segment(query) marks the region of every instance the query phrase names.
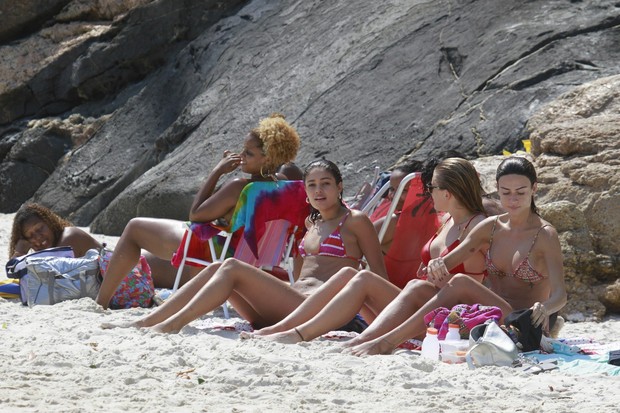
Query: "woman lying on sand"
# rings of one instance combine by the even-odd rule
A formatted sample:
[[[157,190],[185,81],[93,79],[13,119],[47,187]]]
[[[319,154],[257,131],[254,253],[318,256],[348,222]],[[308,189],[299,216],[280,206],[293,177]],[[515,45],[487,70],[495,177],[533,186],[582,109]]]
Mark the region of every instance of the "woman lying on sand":
[[[336,165],[329,161],[322,160],[311,163],[306,169],[304,179],[308,200],[313,210],[306,221],[307,231],[299,247],[303,262],[299,278],[292,286],[259,269],[232,258],[208,266],[192,279],[162,305],[132,325],[136,327],[149,327],[158,332],[176,332],[193,320],[213,310],[229,300],[240,315],[257,327],[269,326],[281,320],[303,303],[309,295],[320,289],[322,285],[341,269],[349,267],[359,268],[363,256],[371,269],[386,279],[386,274],[376,233],[368,217],[359,211],[350,210],[343,205],[342,198],[343,183],[341,175]]]
[[[231,217],[242,189],[250,182],[276,179],[276,171],[281,165],[290,163],[296,156],[301,142],[296,131],[278,114],[274,114],[269,117],[261,120],[258,126],[250,131],[245,140],[241,154],[225,150],[223,159],[213,169],[196,195],[189,214],[189,220],[197,222],[208,222],[217,220],[221,224],[225,224]],[[145,254],[151,268],[155,287],[162,288],[172,288],[177,271],[169,262],[181,242],[184,232],[182,223],[176,220],[153,218],[132,218],[126,226],[116,246],[96,301],[106,309],[112,295],[124,277],[138,261],[143,248],[151,254]],[[238,167],[251,177],[236,178],[225,183],[216,191],[216,185],[220,177],[236,170]],[[194,268],[188,266],[181,280],[181,285],[198,271]],[[280,174],[279,179],[288,179]]]
[[[395,299],[401,295],[414,298],[407,302],[408,306],[404,311],[414,312],[436,294],[445,284],[447,280],[432,279],[427,281],[420,279],[410,281],[403,291],[383,278],[367,270],[359,271],[349,268],[340,272],[326,283],[325,288],[313,295],[285,319],[274,325],[244,336],[258,336],[279,341],[292,343],[312,339],[335,329],[359,312],[366,320],[371,321]],[[443,224],[436,235],[431,238],[421,252],[423,263],[428,263],[430,259],[444,255],[458,246],[472,228],[486,217],[481,200],[482,190],[477,172],[469,162],[461,158],[448,158],[438,164],[433,171],[432,180],[426,185],[433,199],[435,210],[446,212]],[[484,254],[478,251],[461,264],[451,267],[451,274],[464,274],[473,282],[481,282],[484,277]],[[420,271],[418,277],[426,278]],[[323,303],[322,307],[315,302]],[[327,288],[333,284],[335,288]]]
[[[496,178],[501,204],[507,212],[502,215],[488,218],[474,228],[461,244],[445,256],[431,260],[427,266],[428,280],[446,285],[431,299],[416,311],[411,311],[411,303],[416,301],[416,297],[403,293],[380,315],[373,324],[359,336],[347,343],[353,354],[359,355],[391,353],[401,342],[413,337],[421,338],[425,333],[424,315],[438,307],[451,307],[459,303],[491,305],[501,307],[504,316],[517,309],[532,309],[531,321],[534,326],[542,325],[545,331],[553,327],[554,315],[566,304],[562,254],[556,230],[539,216],[533,198],[537,184],[536,172],[533,166],[527,159],[520,157],[509,157],[498,166]],[[447,270],[484,250],[490,289],[462,274],[453,275]],[[437,185],[432,191],[443,192],[441,185]]]
[[[21,206],[14,217],[9,248],[9,257],[11,258],[28,254],[30,250],[38,251],[49,248],[61,246],[67,246],[72,247],[75,257],[82,257],[91,248],[99,249],[103,246],[90,235],[81,229],[74,226],[68,221],[62,218],[44,206],[34,203],[29,203]]]

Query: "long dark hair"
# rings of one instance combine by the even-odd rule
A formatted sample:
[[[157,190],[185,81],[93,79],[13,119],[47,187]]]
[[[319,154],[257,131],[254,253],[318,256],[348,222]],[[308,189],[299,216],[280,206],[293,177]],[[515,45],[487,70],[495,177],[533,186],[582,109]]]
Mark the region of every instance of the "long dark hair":
[[[310,172],[315,169],[323,169],[328,172],[335,178],[336,184],[340,184],[343,181],[341,173],[338,167],[332,162],[328,160],[322,159],[311,162],[305,169],[303,178],[305,183],[307,177]],[[311,205],[310,206],[311,213],[310,211],[309,219],[313,224],[317,222],[321,217],[320,212]],[[339,201],[341,206],[345,206],[342,200],[342,191],[339,197]]]
[[[496,183],[503,176],[512,174],[517,175],[524,176],[528,178],[532,186],[537,182],[536,170],[531,162],[522,156],[511,156],[502,161],[499,165],[496,172]],[[532,195],[530,208],[533,213],[539,215],[534,200],[534,196]]]

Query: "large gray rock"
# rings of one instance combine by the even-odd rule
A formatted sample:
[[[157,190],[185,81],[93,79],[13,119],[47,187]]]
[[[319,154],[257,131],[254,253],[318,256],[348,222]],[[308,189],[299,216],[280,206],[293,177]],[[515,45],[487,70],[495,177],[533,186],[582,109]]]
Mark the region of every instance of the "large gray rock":
[[[261,117],[273,111],[282,111],[296,125],[302,137],[301,165],[320,155],[337,161],[344,172],[346,191],[353,192],[377,163],[386,168],[405,154],[421,160],[440,149],[457,149],[469,155],[495,154],[505,147],[514,151],[528,132],[523,128],[530,116],[544,104],[576,85],[616,71],[620,50],[609,46],[617,42],[620,11],[613,2],[597,1],[598,8],[562,1],[505,3],[490,1],[461,2],[448,8],[441,3],[403,1],[395,5],[378,2],[268,2],[256,0],[232,17],[221,21],[182,50],[171,63],[144,81],[141,91],[116,112],[105,127],[40,189],[35,198],[87,225],[96,218],[94,230],[117,232],[130,217],[140,214],[184,218],[193,192],[224,149],[239,147],[247,130]],[[101,151],[112,146],[115,150],[115,159],[101,160]],[[163,194],[170,194],[173,206],[159,202]],[[71,178],[79,171],[87,171],[78,181]],[[98,183],[89,189],[89,175]],[[141,159],[140,165],[131,168],[134,159]]]
[[[71,0],[2,0],[0,3],[0,34],[0,43],[10,40],[18,36],[22,36],[37,31],[42,23],[60,11]]]

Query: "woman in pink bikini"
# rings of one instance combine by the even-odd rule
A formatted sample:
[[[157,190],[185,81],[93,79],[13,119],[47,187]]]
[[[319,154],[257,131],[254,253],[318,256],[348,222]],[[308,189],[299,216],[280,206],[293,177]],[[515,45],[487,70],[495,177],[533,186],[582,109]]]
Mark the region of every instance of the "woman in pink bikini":
[[[499,306],[505,316],[514,310],[532,309],[531,321],[534,326],[543,326],[543,330],[550,328],[550,317],[556,314],[566,303],[562,254],[556,230],[539,216],[533,198],[536,188],[536,172],[533,166],[527,159],[520,157],[509,157],[498,166],[496,178],[501,203],[507,213],[487,218],[473,229],[460,245],[444,256],[430,260],[426,270],[430,281],[446,284],[433,298],[415,311],[408,311],[410,304],[405,299],[395,301],[364,333],[348,343],[353,353],[359,355],[390,353],[397,345],[410,338],[423,336],[425,331],[424,315],[438,307],[450,307],[461,303]],[[485,263],[488,275],[489,288],[462,274],[453,275],[449,269],[473,256],[479,256],[485,250]],[[437,185],[432,191],[445,192],[441,186]],[[414,314],[404,319],[403,314]]]
[[[298,249],[304,260],[299,277],[293,286],[259,269],[232,258],[220,264],[212,264],[204,269],[161,306],[135,323],[134,327],[150,327],[157,332],[176,332],[193,320],[213,310],[228,300],[240,315],[257,327],[269,326],[283,319],[341,269],[350,267],[359,268],[363,256],[370,268],[382,277],[387,278],[379,243],[374,227],[368,217],[359,211],[350,210],[343,205],[342,198],[343,183],[341,175],[336,165],[329,161],[322,160],[311,163],[306,170],[304,176],[307,198],[313,209],[306,221],[307,232]]]
[[[255,332],[253,336],[289,343],[313,339],[336,328],[359,313],[373,325],[378,314],[385,310],[387,312],[397,303],[405,302],[407,307],[399,309],[399,314],[403,312],[413,313],[437,293],[445,284],[447,280],[427,280],[421,266],[418,275],[419,279],[410,281],[402,291],[390,282],[368,270],[360,271],[350,268],[341,271],[326,283],[322,289],[307,300],[285,319],[274,325]],[[482,202],[482,189],[476,169],[467,160],[460,158],[448,158],[441,162],[434,168],[431,181],[427,183],[428,190],[433,199],[435,209],[446,213],[443,218],[443,224],[436,234],[427,243],[421,252],[423,263],[427,264],[431,258],[445,255],[456,248],[474,226],[486,218]],[[474,283],[480,283],[485,275],[485,265],[483,252],[479,252],[469,257],[460,264],[451,267],[451,274],[463,274]]]

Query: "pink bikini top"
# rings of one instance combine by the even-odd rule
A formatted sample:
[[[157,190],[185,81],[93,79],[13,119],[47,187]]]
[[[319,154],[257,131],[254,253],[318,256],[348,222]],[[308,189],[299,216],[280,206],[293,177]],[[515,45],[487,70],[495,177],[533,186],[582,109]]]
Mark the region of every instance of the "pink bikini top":
[[[490,253],[492,246],[493,236],[499,215],[494,222],[490,241],[485,260],[488,274],[496,276],[501,278],[502,277],[508,276],[516,278],[528,283],[533,284],[547,278],[547,276],[541,274],[533,268],[529,259],[530,254],[541,230],[547,226],[547,224],[540,227],[537,232],[533,240],[527,255],[520,263],[512,274],[501,271],[493,264]]]
[[[335,229],[319,246],[318,252],[314,253],[307,252],[305,249],[305,236],[301,241],[299,247],[299,252],[302,257],[311,256],[326,256],[351,259],[359,262],[361,258],[354,257],[347,255],[341,235],[340,230],[345,221],[350,214],[350,211],[344,215]]]
[[[428,265],[428,263],[432,258],[430,254],[430,248],[433,241],[442,230],[445,225],[448,221],[447,219],[436,233],[432,236],[424,246],[421,251],[421,258],[424,265]],[[485,274],[486,270],[480,273],[474,273],[466,271],[463,263],[461,263],[449,270],[451,274],[457,274],[459,273],[476,275]],[[460,243],[460,239],[456,239],[453,243],[447,246],[445,250],[441,252],[440,257],[443,257],[456,248]],[[467,229],[472,220],[480,214],[476,214],[471,217],[467,222],[463,232]],[[452,217],[448,218],[452,220]]]

